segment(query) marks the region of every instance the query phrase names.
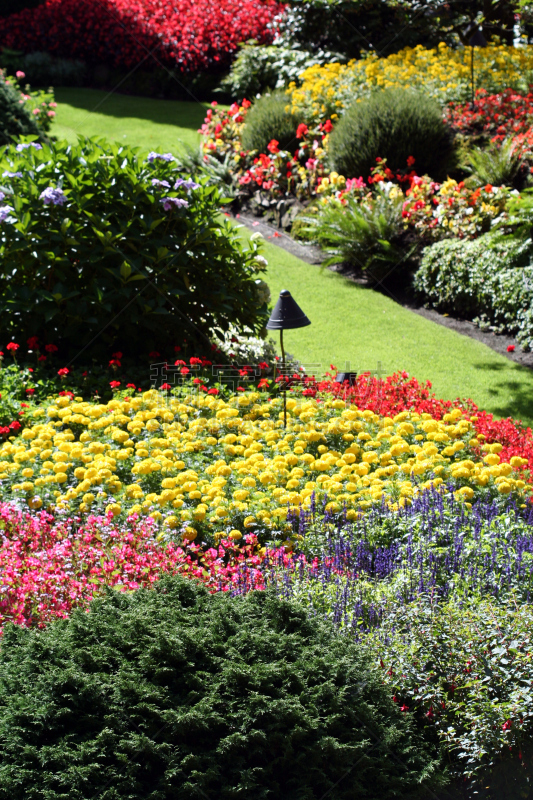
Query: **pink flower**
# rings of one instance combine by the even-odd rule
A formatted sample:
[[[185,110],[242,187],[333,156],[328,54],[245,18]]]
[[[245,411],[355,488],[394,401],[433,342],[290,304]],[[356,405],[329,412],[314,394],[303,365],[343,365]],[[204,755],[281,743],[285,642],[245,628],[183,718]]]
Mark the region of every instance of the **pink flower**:
[[[22,71],[19,70],[15,72],[17,79],[24,79],[25,77],[25,73]]]

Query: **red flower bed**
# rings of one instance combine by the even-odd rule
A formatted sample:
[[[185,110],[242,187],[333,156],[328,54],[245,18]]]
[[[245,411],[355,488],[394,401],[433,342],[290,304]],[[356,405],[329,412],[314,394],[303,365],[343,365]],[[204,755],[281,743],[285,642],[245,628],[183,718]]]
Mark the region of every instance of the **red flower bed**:
[[[523,95],[509,89],[499,93],[489,94],[484,89],[477,89],[476,94],[475,106],[472,110],[470,103],[451,103],[445,113],[445,119],[454,128],[461,133],[471,136],[483,136],[488,137],[493,141],[501,141],[507,137],[518,137],[518,144],[533,126],[533,92]]]
[[[76,0],[48,0],[34,9],[25,9],[0,21],[0,42],[2,46],[27,52],[46,51],[58,56],[82,59],[90,63],[103,62],[116,67],[130,68],[144,61],[147,67],[163,64],[188,73],[227,64],[240,43],[249,39],[268,42],[273,36],[266,26],[281,8],[274,0],[175,0],[171,5],[155,0],[97,0],[93,3]]]

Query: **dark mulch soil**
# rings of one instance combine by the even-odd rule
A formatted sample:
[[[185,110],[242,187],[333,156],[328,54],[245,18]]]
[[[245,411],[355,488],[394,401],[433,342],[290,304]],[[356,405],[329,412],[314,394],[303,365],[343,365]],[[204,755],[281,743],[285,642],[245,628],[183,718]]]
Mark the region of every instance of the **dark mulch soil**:
[[[524,352],[512,336],[482,330],[472,322],[445,315],[417,303],[406,293],[397,288],[382,287],[378,289],[406,308],[436,323],[482,342],[493,350],[514,362],[533,369],[533,352]],[[314,266],[319,266],[324,258],[319,248],[309,244],[298,242],[285,232],[270,224],[246,214],[236,214],[235,219],[252,230],[260,232],[265,238],[293,255]],[[348,269],[343,265],[335,265],[329,269],[341,274],[348,279],[365,286],[366,282],[358,272]],[[507,352],[508,345],[515,345],[514,352]]]

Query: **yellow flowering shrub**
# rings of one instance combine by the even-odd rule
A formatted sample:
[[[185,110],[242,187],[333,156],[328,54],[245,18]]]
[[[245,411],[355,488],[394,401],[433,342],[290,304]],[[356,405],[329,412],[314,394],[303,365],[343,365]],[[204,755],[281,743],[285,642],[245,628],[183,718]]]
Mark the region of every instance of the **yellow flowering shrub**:
[[[453,49],[442,43],[436,49],[427,49],[420,45],[413,48],[406,48],[385,58],[372,54],[360,60],[353,60],[346,65],[332,64],[310,67],[301,74],[301,86],[291,82],[288,89],[293,112],[305,116],[307,120],[329,117],[378,88],[400,87],[418,89],[442,102],[468,100],[470,96],[470,48]],[[498,91],[506,88],[527,91],[533,69],[533,48],[504,46],[491,44],[486,48],[476,48],[475,53],[475,86],[490,91]]]
[[[500,465],[500,444],[485,445],[474,437],[472,424],[456,408],[437,422],[428,414],[403,412],[392,418],[361,410],[338,399],[288,399],[287,429],[283,428],[281,399],[266,400],[259,392],[245,392],[225,401],[215,396],[195,395],[174,398],[153,390],[132,399],[114,399],[104,405],[63,397],[33,412],[34,422],[0,447],[0,498],[5,501],[17,498],[31,508],[69,512],[107,512],[116,515],[150,515],[169,531],[178,527],[186,538],[208,541],[231,532],[232,539],[253,529],[267,538],[285,538],[292,528],[286,519],[315,504],[334,515],[346,512],[350,519],[383,500],[397,508],[423,489],[453,481],[458,496],[469,502],[479,493],[493,497],[515,493],[519,503],[528,489],[515,471],[526,462],[521,458]]]

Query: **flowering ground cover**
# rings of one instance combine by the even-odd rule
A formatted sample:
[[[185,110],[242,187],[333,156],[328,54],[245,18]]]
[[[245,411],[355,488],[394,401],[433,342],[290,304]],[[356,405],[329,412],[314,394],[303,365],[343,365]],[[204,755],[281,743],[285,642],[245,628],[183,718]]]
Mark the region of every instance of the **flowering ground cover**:
[[[278,10],[278,4],[269,0],[248,0],[243,3],[226,0],[222,3],[209,0],[194,2],[186,0],[174,4],[171,13],[154,0],[105,0],[93,6],[81,5],[71,0],[48,0],[34,9],[25,9],[0,21],[0,41],[2,46],[27,52],[46,51],[58,56],[79,58],[89,63],[105,63],[119,67],[131,68],[145,61],[148,55],[153,57],[156,64],[173,67],[183,72],[193,72],[226,65],[240,42],[250,39],[270,42],[271,36],[266,27]]]

